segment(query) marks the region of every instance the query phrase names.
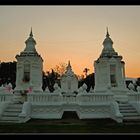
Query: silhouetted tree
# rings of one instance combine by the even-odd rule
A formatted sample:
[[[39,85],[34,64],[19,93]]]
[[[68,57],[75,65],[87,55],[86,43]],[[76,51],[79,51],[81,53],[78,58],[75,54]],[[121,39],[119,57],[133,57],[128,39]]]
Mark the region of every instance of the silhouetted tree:
[[[127,88],[130,89],[128,87],[130,83],[134,83],[133,82],[132,80],[126,80],[125,83]]]
[[[140,86],[140,76],[138,79],[137,77],[136,84],[138,86]]]
[[[55,71],[53,72],[55,72],[60,75],[58,76],[60,77],[65,73],[67,65],[66,63],[59,63],[59,65],[56,65],[53,70]]]
[[[52,93],[54,89],[53,87],[55,83],[61,84],[58,82],[58,80],[59,74],[57,73],[52,69],[50,73],[48,70],[45,74],[45,72],[43,72],[43,86],[42,87],[44,91],[47,86]]]
[[[78,89],[80,87],[85,83],[87,86],[87,91],[88,93],[91,87],[94,88],[95,84],[94,75],[94,73],[87,75],[87,77],[83,79],[80,80],[78,84]]]
[[[86,68],[82,71],[85,73],[85,77],[87,77],[87,74],[89,70],[90,69]]]
[[[15,88],[16,74],[16,66],[17,62],[13,61],[14,62],[1,62],[0,65],[0,87],[2,84],[6,84],[11,83],[13,87],[14,88]]]

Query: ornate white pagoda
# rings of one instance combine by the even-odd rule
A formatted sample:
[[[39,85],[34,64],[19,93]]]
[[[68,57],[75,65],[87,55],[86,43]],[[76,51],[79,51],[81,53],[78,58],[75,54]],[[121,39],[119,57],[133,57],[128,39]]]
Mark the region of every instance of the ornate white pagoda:
[[[38,53],[35,48],[36,42],[33,37],[32,28],[30,34],[28,38],[25,42],[26,46],[24,50],[24,51],[21,52],[20,55],[16,55],[17,62],[17,66],[16,83],[16,89],[14,90],[28,90],[29,86],[30,87],[32,88],[34,92],[38,92],[42,91],[42,76],[43,60],[41,56]]]
[[[71,65],[69,60],[66,70],[67,71],[63,74],[65,75],[62,75],[61,80],[61,86],[62,92],[69,94],[71,94],[78,91],[78,78],[77,77],[72,70]]]
[[[104,41],[103,42],[103,49],[99,58],[94,62],[95,74],[95,86],[94,91],[98,93],[103,92],[107,92],[109,88],[110,89],[113,91],[116,96],[121,94],[122,95],[126,94],[126,89],[125,78],[124,61],[122,61],[122,56],[118,55],[118,53],[114,50],[113,46],[113,42],[109,35],[108,28],[107,30],[106,37]]]

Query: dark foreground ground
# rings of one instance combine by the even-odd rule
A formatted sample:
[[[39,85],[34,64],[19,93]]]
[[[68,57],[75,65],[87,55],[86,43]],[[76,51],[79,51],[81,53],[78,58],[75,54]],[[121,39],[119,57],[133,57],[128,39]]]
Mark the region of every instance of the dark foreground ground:
[[[123,133],[132,134],[140,134],[140,123],[130,124],[119,124],[114,121],[115,120],[107,119],[99,119],[83,120],[79,120],[78,117],[75,112],[65,112],[61,120],[46,120],[32,119],[25,123],[17,124],[4,123],[0,123],[0,134],[25,134],[29,133],[34,134],[48,134],[52,133],[67,134],[84,133],[89,134],[87,133],[93,134],[97,134],[101,133],[106,134],[118,133],[125,134]]]
[[[72,119],[54,120],[38,120],[32,119],[26,123],[20,124],[16,124],[0,123],[0,134],[13,133],[18,133],[16,134],[23,133],[34,133],[32,134],[39,133],[79,133],[128,133],[130,134],[135,133],[140,134],[140,124],[130,125],[123,124],[119,124],[112,120],[108,119],[103,119],[85,120]]]

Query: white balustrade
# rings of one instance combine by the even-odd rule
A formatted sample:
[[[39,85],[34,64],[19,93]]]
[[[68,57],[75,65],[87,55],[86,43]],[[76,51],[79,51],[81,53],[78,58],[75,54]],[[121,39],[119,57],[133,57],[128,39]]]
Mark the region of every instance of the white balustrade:
[[[113,94],[103,94],[99,93],[101,94],[97,94],[93,93],[95,94],[91,93],[86,93],[88,94],[82,94],[78,96],[78,100],[81,102],[104,102],[109,101],[109,102],[113,100]]]
[[[0,97],[0,102],[6,101],[10,101],[13,97],[14,95],[11,93],[6,93],[2,94],[1,92]]]
[[[76,103],[77,100],[75,96],[63,96],[62,101],[64,103],[73,104],[71,103]]]
[[[58,94],[52,93],[47,94],[43,94],[31,93],[33,94],[28,94],[27,96],[27,100],[31,102],[35,102],[46,103],[44,102],[49,103],[47,102],[51,103],[51,102],[55,104],[55,102],[68,103],[76,103],[76,97],[74,96],[63,96]]]
[[[53,93],[45,94],[42,94],[32,93],[27,95],[27,100],[31,102],[43,104],[41,103],[50,103],[52,104],[59,103],[72,104],[80,102],[93,102],[91,103],[98,102],[109,102],[113,100],[113,95],[111,94],[97,94],[93,93],[95,94],[91,93],[81,94],[77,96],[64,96],[57,94]]]
[[[4,95],[0,95],[0,100],[1,102],[6,100],[6,96]]]
[[[61,96],[57,94],[53,93],[47,94],[38,93],[40,94],[34,93],[29,94],[27,96],[27,100],[31,102],[37,102],[44,103],[47,102],[45,103],[50,102],[61,102]]]
[[[140,93],[136,93],[132,94],[128,94],[128,100],[131,101],[140,101]]]

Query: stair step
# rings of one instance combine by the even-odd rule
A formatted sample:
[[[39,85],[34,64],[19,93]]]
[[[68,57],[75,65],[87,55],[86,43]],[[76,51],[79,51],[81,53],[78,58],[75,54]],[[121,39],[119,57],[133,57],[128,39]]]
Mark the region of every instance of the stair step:
[[[137,111],[131,104],[125,103],[119,103],[119,105],[118,103],[120,112],[123,116],[123,122],[126,124],[135,124],[140,123],[140,116]]]
[[[8,104],[23,104],[23,103],[11,102]]]
[[[119,106],[119,108],[133,108],[134,110],[134,107],[130,106]]]
[[[120,110],[120,113],[137,113],[137,111],[132,109],[130,110]]]
[[[119,107],[134,107],[132,105],[128,104],[129,105],[123,104],[119,104]]]
[[[21,112],[23,110],[20,109],[15,108],[17,109],[14,108],[8,108],[4,111],[7,112]]]
[[[135,120],[135,121],[138,120],[136,121],[140,120],[140,116],[130,116],[132,117],[128,116],[130,117],[126,116],[128,117],[123,117],[123,119],[128,121]]]
[[[9,117],[5,116],[7,117],[3,117],[2,116],[1,121],[18,121],[20,119],[17,117]]]
[[[135,110],[135,108],[131,107],[119,107],[120,110]]]
[[[140,116],[138,113],[120,113],[124,116]]]
[[[7,107],[10,108],[17,108],[22,109],[22,106],[17,106],[13,105],[15,106],[12,105]]]
[[[20,114],[17,112],[5,112],[1,115],[4,116],[14,116],[12,117],[17,116]]]
[[[19,115],[22,111],[23,104],[11,103],[9,105],[5,110],[2,115],[1,120],[0,118],[0,123],[20,123],[19,119],[18,115],[19,117]]]
[[[132,106],[129,104],[119,104],[119,106]]]
[[[126,125],[140,125],[140,122],[134,122],[130,121],[132,122],[122,122]]]
[[[126,119],[122,121],[125,122],[132,123],[130,122],[135,123],[140,123],[140,119]]]
[[[9,120],[3,121],[5,120],[0,120],[0,123],[19,123],[19,121],[15,120],[11,121]]]
[[[120,101],[119,104],[128,104],[128,101]]]

